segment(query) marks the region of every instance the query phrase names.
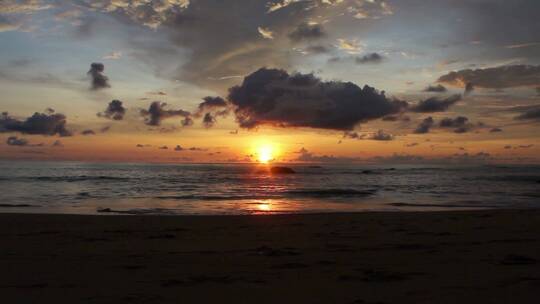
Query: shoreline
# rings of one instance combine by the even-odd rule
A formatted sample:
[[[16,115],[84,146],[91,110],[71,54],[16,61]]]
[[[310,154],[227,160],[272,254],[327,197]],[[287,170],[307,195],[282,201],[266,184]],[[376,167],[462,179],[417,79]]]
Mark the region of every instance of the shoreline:
[[[89,215],[0,213],[0,234],[3,244],[0,254],[0,294],[8,302],[165,303],[213,303],[217,302],[254,303],[457,303],[535,303],[540,280],[540,209],[505,210],[494,210],[415,212],[377,212],[257,215],[206,215],[200,216],[178,215],[155,216],[139,215]]]

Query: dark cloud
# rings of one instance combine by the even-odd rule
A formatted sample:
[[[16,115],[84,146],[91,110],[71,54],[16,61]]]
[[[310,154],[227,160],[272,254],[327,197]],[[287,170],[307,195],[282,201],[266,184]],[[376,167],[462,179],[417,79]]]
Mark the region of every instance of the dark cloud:
[[[318,24],[312,24],[304,22],[298,25],[294,30],[290,32],[288,36],[292,41],[297,42],[305,40],[313,40],[322,38],[326,35],[322,25]]]
[[[446,92],[448,90],[443,85],[439,84],[437,85],[430,85],[423,90],[425,92],[442,93]]]
[[[168,150],[168,146],[162,146],[160,147],[157,148],[163,150]]]
[[[196,147],[184,148],[182,146],[178,145],[174,148],[174,150],[179,152],[182,151],[207,151],[207,149],[200,148]]]
[[[298,73],[290,75],[285,70],[262,68],[246,77],[241,85],[230,88],[228,99],[235,107],[235,113],[237,121],[242,128],[252,128],[262,125],[272,125],[286,127],[304,127],[339,130],[351,130],[359,123],[398,113],[406,107],[406,102],[387,98],[384,93],[366,85],[363,89],[350,82],[332,81],[323,81],[312,74],[304,74]]]
[[[173,117],[182,117],[186,118],[190,117],[190,113],[186,111],[182,110],[169,110],[165,109],[167,105],[166,103],[156,101],[151,103],[148,110],[143,109],[139,111],[142,117],[143,116],[147,125],[153,126],[157,126],[161,125],[162,120]]]
[[[194,122],[192,118],[188,116],[187,116],[182,120],[181,121],[181,125],[184,127],[192,126]]]
[[[355,58],[355,62],[358,64],[379,63],[383,61],[384,59],[385,58],[381,55],[377,53],[371,53],[361,57],[357,57]]]
[[[213,126],[216,122],[216,120],[214,116],[210,113],[206,113],[203,118],[203,125],[207,128],[209,128]]]
[[[112,100],[108,105],[104,112],[101,112],[97,114],[98,117],[102,117],[114,120],[121,120],[123,119],[126,112],[126,108],[123,107],[122,101],[118,100]]]
[[[223,98],[219,97],[214,97],[208,96],[203,98],[203,102],[199,104],[198,109],[199,113],[200,112],[210,111],[216,109],[224,108],[228,106],[228,104]]]
[[[411,111],[421,113],[426,113],[439,112],[446,111],[449,107],[453,105],[457,102],[461,100],[461,95],[457,94],[443,99],[436,97],[432,97],[422,101],[415,105],[410,108]]]
[[[540,121],[540,105],[532,105],[534,106],[515,107],[510,110],[513,111],[521,112],[521,114],[515,117],[515,119],[520,120],[525,120]]]
[[[459,87],[468,87],[469,91],[474,87],[497,89],[501,89],[513,87],[528,86],[536,86],[540,85],[540,66],[528,65],[508,65],[510,66],[505,66],[475,70],[469,69],[451,72],[440,77],[437,82],[440,82]]]
[[[84,136],[93,135],[97,134],[94,132],[96,131],[94,131],[90,129],[86,129],[88,130],[83,130],[81,133],[81,135],[86,135]]]
[[[459,116],[455,118],[444,118],[440,121],[439,126],[443,128],[457,128],[465,126],[468,124],[469,120],[467,117],[461,116]]]
[[[386,133],[382,130],[379,130],[373,134],[370,138],[370,139],[380,141],[389,141],[394,139],[394,136],[391,134]]]
[[[382,121],[403,121],[407,122],[410,121],[410,117],[403,115],[390,115],[382,118]]]
[[[202,121],[204,126],[208,128],[212,127],[216,122],[216,117],[220,116],[224,117],[228,115],[230,111],[230,105],[227,101],[220,97],[214,97],[208,96],[202,99],[205,100],[199,104],[197,110],[193,116],[196,117],[203,117]],[[190,123],[194,123],[191,120]]]
[[[418,125],[414,132],[414,133],[418,134],[422,134],[429,133],[430,129],[434,126],[435,122],[433,118],[431,117],[427,117]]]
[[[503,129],[496,127],[495,127],[491,129],[490,132],[491,133],[503,132]]]
[[[103,72],[105,68],[104,64],[100,63],[92,63],[90,69],[87,73],[91,78],[91,89],[96,90],[104,89],[105,88],[110,88],[109,80],[107,76],[105,76]]]
[[[3,112],[0,116],[0,133],[11,132],[19,132],[24,134],[41,135],[51,135],[69,136],[72,134],[66,127],[67,120],[65,115],[57,113],[55,114],[35,113],[23,121],[10,117],[7,112]]]
[[[101,133],[105,133],[109,131],[110,130],[112,126],[105,126],[101,128],[100,131]]]
[[[309,46],[304,50],[311,54],[323,54],[328,53],[332,50],[328,47],[323,45],[313,45]]]
[[[6,140],[7,145],[14,146],[26,146],[30,143],[25,139],[16,137],[17,136],[10,136],[9,138],[8,136],[7,142]]]
[[[469,82],[470,83],[466,83],[464,90],[464,96],[468,96],[468,95],[472,94],[473,90],[474,92],[474,87],[473,83]]]
[[[151,147],[151,145],[147,144],[137,144],[136,147],[138,148],[142,148]]]

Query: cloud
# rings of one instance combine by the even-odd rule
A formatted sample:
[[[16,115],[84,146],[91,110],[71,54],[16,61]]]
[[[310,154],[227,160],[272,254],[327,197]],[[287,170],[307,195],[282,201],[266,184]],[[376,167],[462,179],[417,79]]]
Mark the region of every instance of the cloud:
[[[366,85],[363,89],[350,82],[332,81],[324,81],[311,74],[304,74],[298,73],[290,75],[284,70],[262,68],[246,77],[241,85],[230,88],[228,99],[235,108],[236,119],[241,128],[252,128],[262,125],[271,125],[285,127],[303,127],[339,130],[352,130],[357,124],[400,112],[406,106],[405,102],[387,98],[384,93]]]
[[[353,1],[347,9],[349,13],[353,15],[354,18],[361,19],[367,19],[369,18],[374,19],[378,19],[386,15],[393,15],[393,10],[389,4],[383,0],[368,0],[366,1]]]
[[[394,136],[383,131],[384,130],[379,130],[371,134],[359,134],[356,132],[349,131],[345,131],[343,137],[344,138],[363,140],[368,140],[385,141],[389,141],[394,139]]]
[[[467,96],[471,94],[474,90],[474,84],[470,82],[465,84],[464,92],[464,96]]]
[[[305,22],[300,24],[292,31],[287,35],[292,41],[297,42],[308,40],[313,40],[323,38],[326,34],[323,29],[322,25],[315,23],[309,23]]]
[[[193,116],[196,117],[203,117],[203,125],[207,128],[213,127],[217,120],[216,117],[224,117],[228,115],[230,111],[230,104],[222,98],[218,96],[218,97],[208,96],[202,99],[205,100],[199,104],[197,110]]]
[[[91,77],[91,89],[96,90],[98,90],[106,88],[110,88],[109,80],[108,77],[103,74],[105,68],[103,64],[101,63],[93,63],[92,62],[90,70],[86,73]]]
[[[38,0],[2,0],[0,3],[0,14],[29,14],[37,11],[44,10],[54,7],[50,4],[46,3],[46,1]]]
[[[442,76],[438,79],[438,82],[459,87],[467,87],[465,86],[495,89],[500,89],[524,86],[536,86],[540,85],[540,66],[530,65],[509,65],[498,67],[472,70],[470,69],[455,71],[449,73]]]
[[[182,117],[187,118],[190,116],[190,112],[185,111],[180,109],[181,110],[169,110],[165,109],[167,105],[166,103],[156,101],[151,103],[148,110],[142,109],[140,112],[141,116],[144,117],[146,124],[152,126],[157,126],[161,125],[162,120],[174,117]]]
[[[469,123],[469,119],[463,116],[459,116],[455,118],[444,118],[439,122],[439,126],[442,128],[455,128],[454,132],[457,133],[465,133],[469,131],[473,126]]]
[[[19,132],[24,134],[41,135],[47,135],[51,136],[57,134],[61,136],[71,136],[72,134],[66,127],[67,120],[65,115],[57,113],[48,114],[44,113],[35,113],[30,117],[29,117],[24,120],[20,120],[10,117],[7,112],[3,112],[0,116],[0,133],[13,132]]]
[[[158,147],[158,149],[163,150],[168,150],[168,146],[162,146]]]
[[[490,133],[494,133],[503,132],[503,129],[496,127],[492,128],[492,130],[491,128]]]
[[[198,105],[198,109],[196,113],[197,114],[201,115],[203,113],[216,110],[220,110],[224,108],[226,108],[230,105],[221,97],[217,96],[217,97],[208,96],[203,98],[204,101]]]
[[[457,94],[443,99],[436,97],[431,97],[425,100],[420,101],[419,103],[411,107],[410,110],[414,112],[421,113],[425,113],[440,112],[445,111],[451,106],[462,99],[461,94]]]
[[[93,131],[94,130],[89,129],[85,130],[84,129],[81,133],[81,135],[86,135],[84,136],[93,135],[97,134]]]
[[[435,122],[433,118],[431,116],[426,118],[417,126],[417,127],[414,131],[414,133],[418,134],[422,134],[429,133],[430,129],[434,126]]]
[[[190,4],[190,0],[162,0],[158,1],[138,0],[104,0],[102,1],[86,1],[89,3],[84,3],[92,9],[127,17],[133,21],[154,29],[158,28],[160,26],[172,16],[188,8]]]
[[[20,22],[17,22],[4,17],[1,14],[0,16],[0,33],[3,32],[14,31],[19,29],[22,25]]]
[[[11,146],[26,146],[30,143],[25,139],[16,137],[17,136],[11,136],[7,139],[6,143]]]
[[[536,106],[538,107],[531,107],[523,112],[523,113],[519,115],[514,119],[521,120],[531,120],[540,121],[540,106]]]
[[[279,0],[281,1],[269,2],[267,5],[267,9],[268,7],[267,13],[271,13],[284,8],[295,3],[304,1],[306,0]]]
[[[257,28],[260,35],[265,39],[274,39],[274,33],[270,30],[266,28],[259,27]]]
[[[97,114],[98,117],[102,117],[114,120],[121,120],[123,119],[126,112],[126,108],[123,107],[122,101],[118,100],[112,100],[108,105],[104,112],[101,112]]]
[[[310,45],[304,50],[309,54],[321,54],[328,53],[331,51],[329,47],[322,45]]]
[[[118,51],[114,51],[102,57],[102,59],[109,60],[116,60],[121,58],[122,56],[122,52]]]
[[[394,139],[394,136],[391,134],[386,133],[382,130],[379,130],[373,134],[370,138],[370,139],[380,141],[389,141]]]
[[[210,113],[206,113],[203,118],[203,123],[206,128],[208,128],[213,127],[213,126],[216,122],[216,120],[214,116]]]
[[[362,51],[362,45],[355,39],[351,40],[343,39],[337,39],[338,43],[336,47],[350,54],[356,54]]]
[[[359,64],[377,63],[381,63],[383,61],[384,57],[381,55],[377,53],[371,53],[360,57],[356,57],[355,60],[356,63]]]
[[[345,163],[359,160],[358,158],[344,157],[335,156],[331,155],[316,155],[310,152],[307,149],[303,148],[297,152],[296,153],[300,155],[295,159],[293,159],[293,161],[304,162],[317,162],[326,163],[324,162],[333,163]]]
[[[439,84],[437,85],[430,85],[423,90],[425,92],[442,93],[446,92],[448,90],[443,85]]]
[[[174,151],[182,151],[185,149],[183,148],[179,145],[177,145],[174,149]]]

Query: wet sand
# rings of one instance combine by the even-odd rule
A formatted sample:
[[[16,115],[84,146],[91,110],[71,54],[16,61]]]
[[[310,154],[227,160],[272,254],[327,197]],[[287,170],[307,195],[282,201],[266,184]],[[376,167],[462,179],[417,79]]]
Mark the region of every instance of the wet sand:
[[[471,211],[428,213],[376,213],[254,216],[101,216],[0,214],[0,297],[3,303],[538,303],[540,287],[540,211]]]

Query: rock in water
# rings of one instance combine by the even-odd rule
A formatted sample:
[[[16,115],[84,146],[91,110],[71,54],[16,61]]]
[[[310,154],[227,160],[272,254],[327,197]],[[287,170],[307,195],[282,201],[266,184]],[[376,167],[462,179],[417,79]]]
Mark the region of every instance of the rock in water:
[[[270,172],[273,174],[292,174],[297,173],[291,168],[287,167],[283,167],[275,166],[276,167],[271,167]]]

